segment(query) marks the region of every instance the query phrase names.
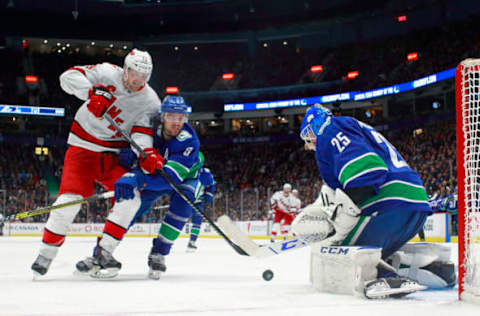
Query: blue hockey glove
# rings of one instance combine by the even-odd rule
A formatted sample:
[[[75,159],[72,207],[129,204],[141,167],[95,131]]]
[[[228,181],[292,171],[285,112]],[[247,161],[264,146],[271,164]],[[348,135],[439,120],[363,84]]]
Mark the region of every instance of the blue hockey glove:
[[[122,148],[119,154],[119,163],[120,165],[129,169],[131,169],[136,161],[137,159],[137,157],[133,150],[129,148],[124,148],[123,150]]]
[[[114,186],[115,195],[115,199],[117,202],[122,200],[123,199],[127,200],[135,198],[134,197],[134,189],[138,187],[138,183],[137,174],[129,172],[129,173],[124,174],[121,178],[118,179]]]

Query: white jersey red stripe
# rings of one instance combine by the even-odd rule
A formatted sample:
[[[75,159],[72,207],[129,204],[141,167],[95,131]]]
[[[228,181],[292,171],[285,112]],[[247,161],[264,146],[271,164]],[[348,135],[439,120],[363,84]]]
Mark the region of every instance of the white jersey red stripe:
[[[93,143],[97,145],[101,146],[105,148],[124,148],[129,146],[128,142],[123,140],[111,141],[106,141],[98,139],[87,132],[85,131],[77,121],[73,121],[71,128],[70,133],[72,133],[79,138],[87,142]]]
[[[132,127],[131,134],[136,133],[141,133],[149,135],[153,137],[153,132],[151,127],[147,127],[136,126]]]
[[[64,91],[86,101],[78,108],[68,139],[68,144],[94,151],[110,151],[117,152],[122,148],[129,145],[117,131],[104,119],[95,117],[87,108],[88,100],[88,91],[96,84],[102,84],[110,89],[116,99],[107,112],[122,129],[131,133],[132,139],[143,148],[153,147],[152,118],[158,113],[161,103],[155,91],[148,85],[136,92],[129,92],[123,84],[122,77],[123,71],[120,67],[107,63],[97,65],[81,66],[74,66],[63,73],[60,77],[60,85]]]
[[[292,211],[295,207],[296,203],[294,195],[290,193],[289,192],[288,196],[285,196],[283,191],[277,191],[272,195],[271,200],[271,208],[277,210],[282,211],[288,213]]]

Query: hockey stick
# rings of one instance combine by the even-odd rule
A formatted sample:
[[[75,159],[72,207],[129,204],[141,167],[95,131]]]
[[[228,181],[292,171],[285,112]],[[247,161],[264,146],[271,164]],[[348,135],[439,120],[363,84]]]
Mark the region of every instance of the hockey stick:
[[[83,204],[87,203],[101,199],[105,199],[110,198],[114,196],[114,192],[112,191],[102,193],[93,195],[89,197],[60,204],[48,206],[49,207],[39,208],[34,210],[26,211],[11,215],[7,216],[2,220],[0,218],[0,223],[4,222],[8,222],[22,219],[51,212],[51,211],[79,204]]]
[[[271,243],[272,244],[259,245],[249,238],[248,235],[241,231],[235,223],[226,215],[222,215],[217,220],[218,224],[226,234],[228,234],[232,240],[246,251],[248,255],[260,258],[267,257],[280,254],[284,252],[305,247],[308,244],[298,239],[294,239]]]
[[[170,206],[168,203],[167,205],[163,205],[152,207],[153,211],[154,210],[166,209],[170,207]]]
[[[179,194],[185,201],[185,202],[204,218],[212,227],[235,251],[241,255],[248,255],[248,253],[243,249],[239,246],[230,240],[218,226],[201,210],[191,201],[175,183],[170,178],[162,169],[156,171],[167,181],[177,194]],[[114,127],[116,131],[120,132],[123,137],[135,148],[142,157],[146,157],[145,153],[142,149],[126,132],[122,130],[114,120],[108,115],[104,115],[104,118]]]
[[[217,220],[218,224],[232,240],[246,250],[249,256],[260,258],[263,258],[281,254],[285,252],[306,247],[309,245],[298,238],[294,239],[276,242],[270,244],[260,245],[256,243],[248,237],[248,235],[241,231],[235,223],[226,215],[222,215]],[[380,259],[379,266],[391,272],[398,273],[397,269],[396,269],[382,259]]]

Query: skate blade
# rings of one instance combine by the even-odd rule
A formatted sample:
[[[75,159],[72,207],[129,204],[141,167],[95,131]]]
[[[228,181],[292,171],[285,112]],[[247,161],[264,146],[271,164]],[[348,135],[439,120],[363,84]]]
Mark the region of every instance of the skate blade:
[[[72,274],[75,276],[80,277],[88,277],[90,274],[90,272],[83,272],[76,269],[75,269]]]
[[[98,267],[94,267],[89,273],[90,277],[97,279],[109,279],[113,278],[117,276],[120,269],[116,268],[112,268],[102,269]]]
[[[366,297],[370,299],[382,299],[389,298],[391,295],[402,294],[406,295],[414,292],[427,289],[427,286],[417,284],[406,287],[397,288],[389,289],[378,289],[365,293]]]
[[[148,274],[148,276],[150,279],[159,280],[161,276],[162,271],[156,271],[150,270]]]
[[[186,250],[187,253],[192,253],[196,252],[196,249],[188,248]]]
[[[32,280],[32,281],[36,281],[42,279],[43,277],[43,275],[35,271],[33,271]]]

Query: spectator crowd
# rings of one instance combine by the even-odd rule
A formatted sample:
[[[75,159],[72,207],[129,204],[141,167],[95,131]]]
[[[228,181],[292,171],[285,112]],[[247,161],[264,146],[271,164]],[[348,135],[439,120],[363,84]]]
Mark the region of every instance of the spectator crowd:
[[[233,143],[227,146],[211,145],[201,146],[206,158],[206,164],[212,171],[217,183],[217,190],[213,204],[206,208],[208,214],[214,218],[226,213],[236,220],[268,220],[270,196],[287,182],[299,191],[299,195],[304,205],[311,203],[316,199],[322,183],[317,170],[313,153],[303,149],[303,143],[299,139],[295,141],[251,143]],[[51,150],[47,157],[35,156],[33,145],[24,145],[0,143],[0,187],[6,194],[0,194],[7,215],[51,204],[56,191],[49,189],[51,182],[59,183],[61,173],[64,150]],[[438,197],[444,196],[456,189],[456,158],[455,125],[453,121],[442,121],[419,129],[413,128],[394,131],[388,137],[413,169],[419,173],[429,194],[437,193]],[[75,222],[103,222],[111,205],[111,201],[104,200],[84,205],[78,215]],[[152,211],[140,220],[144,222],[158,222],[162,217],[162,209]],[[33,218],[28,218],[24,221],[46,221],[47,214]],[[168,196],[158,200],[156,206],[168,205]],[[102,189],[98,185],[97,192]]]

